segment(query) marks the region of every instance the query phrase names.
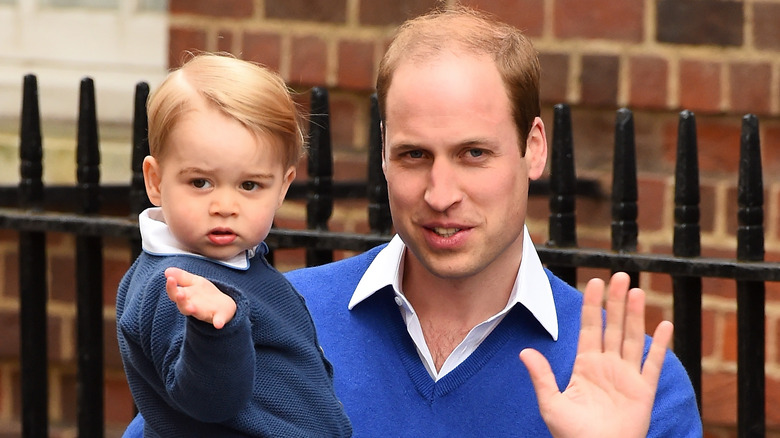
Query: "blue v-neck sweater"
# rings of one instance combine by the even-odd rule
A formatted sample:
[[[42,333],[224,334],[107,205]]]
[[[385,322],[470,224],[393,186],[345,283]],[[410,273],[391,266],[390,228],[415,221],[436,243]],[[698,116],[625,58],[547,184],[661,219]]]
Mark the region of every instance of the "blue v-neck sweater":
[[[286,275],[304,297],[317,327],[322,347],[334,366],[334,387],[351,420],[355,437],[436,437],[517,436],[532,437],[549,436],[549,432],[540,415],[534,390],[526,369],[518,357],[520,350],[529,347],[539,350],[550,363],[561,389],[566,387],[571,375],[579,334],[582,294],[548,272],[559,320],[559,338],[556,342],[522,305],[516,305],[469,358],[437,382],[433,381],[426,370],[407,331],[390,285],[348,311],[347,307],[353,291],[381,246],[358,256],[330,264],[291,272]],[[648,437],[702,437],[701,422],[690,380],[677,358],[669,351],[663,366]]]

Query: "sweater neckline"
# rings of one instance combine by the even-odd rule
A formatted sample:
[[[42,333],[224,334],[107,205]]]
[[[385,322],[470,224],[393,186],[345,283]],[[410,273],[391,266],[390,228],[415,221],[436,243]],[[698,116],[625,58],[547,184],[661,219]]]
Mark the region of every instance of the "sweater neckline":
[[[436,398],[441,397],[458,388],[470,378],[480,371],[511,338],[511,325],[504,321],[497,326],[470,356],[455,368],[437,381],[432,378],[425,367],[412,340],[409,336],[402,317],[393,299],[394,295],[391,287],[386,287],[382,292],[383,297],[391,311],[382,312],[384,323],[405,369],[418,392],[422,397],[431,402]],[[511,309],[508,318],[517,309]]]

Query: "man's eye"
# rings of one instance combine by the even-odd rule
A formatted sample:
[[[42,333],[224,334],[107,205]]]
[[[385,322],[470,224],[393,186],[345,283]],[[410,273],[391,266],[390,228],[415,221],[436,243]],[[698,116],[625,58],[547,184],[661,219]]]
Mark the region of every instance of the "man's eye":
[[[468,152],[470,156],[475,158],[483,156],[484,152],[483,150],[479,149],[470,149]]]
[[[259,188],[259,184],[256,183],[251,181],[246,181],[242,183],[241,184],[241,188],[244,190],[251,191],[256,189]]]
[[[418,150],[408,151],[408,156],[415,159],[424,157],[423,156],[423,152]]]

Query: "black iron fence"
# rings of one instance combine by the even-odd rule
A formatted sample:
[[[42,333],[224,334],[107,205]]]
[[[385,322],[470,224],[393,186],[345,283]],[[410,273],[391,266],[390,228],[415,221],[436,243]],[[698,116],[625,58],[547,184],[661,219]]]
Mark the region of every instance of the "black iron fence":
[[[763,193],[758,121],[752,114],[743,117],[738,192],[737,259],[701,258],[698,166],[695,115],[687,111],[680,112],[677,147],[673,255],[637,254],[637,183],[633,115],[627,108],[617,111],[613,168],[611,251],[577,247],[575,199],[599,193],[598,184],[575,177],[570,109],[565,104],[554,107],[550,180],[530,184],[531,195],[550,197],[549,242],[537,247],[542,261],[564,280],[576,285],[577,268],[588,267],[627,271],[636,285],[641,272],[669,274],[673,280],[674,349],[690,375],[701,407],[702,277],[732,278],[737,284],[738,353],[738,433],[740,437],[765,435],[764,330],[765,281],[780,281],[780,264],[764,262]],[[19,282],[21,339],[22,433],[26,438],[48,436],[47,335],[46,233],[55,232],[74,234],[76,240],[77,332],[77,417],[79,437],[103,437],[103,337],[114,333],[103,334],[102,291],[103,237],[127,238],[134,256],[141,250],[136,216],[147,204],[140,165],[147,152],[145,103],[150,88],[143,82],[136,87],[132,153],[132,181],[125,187],[100,186],[100,160],[93,80],[85,78],[81,83],[77,141],[77,184],[72,187],[45,187],[42,181],[42,147],[36,77],[25,76],[20,133],[20,181],[18,187],[0,190],[0,228],[19,232]],[[266,241],[272,250],[289,248],[306,248],[306,265],[315,265],[332,261],[334,250],[363,251],[390,239],[391,227],[386,185],[380,163],[381,149],[377,105],[372,97],[367,180],[353,183],[333,181],[327,91],[316,87],[311,94],[310,144],[307,183],[293,185],[288,197],[307,200],[307,230],[273,228]],[[335,198],[363,198],[368,200],[369,234],[356,234],[327,231]],[[113,216],[100,213],[104,201],[129,204],[130,216]],[[50,211],[55,203],[59,212]]]

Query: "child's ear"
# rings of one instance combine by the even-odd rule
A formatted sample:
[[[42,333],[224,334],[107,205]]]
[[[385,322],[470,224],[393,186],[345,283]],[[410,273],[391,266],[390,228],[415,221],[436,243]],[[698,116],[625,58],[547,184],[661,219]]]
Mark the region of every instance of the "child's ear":
[[[281,206],[285,198],[289,188],[291,184],[294,180],[297,174],[296,166],[290,166],[285,173],[283,180],[277,205],[277,209]]]
[[[144,181],[148,198],[152,204],[158,207],[161,205],[161,191],[160,187],[161,179],[160,167],[158,162],[153,156],[146,156],[143,162],[143,169]]]

